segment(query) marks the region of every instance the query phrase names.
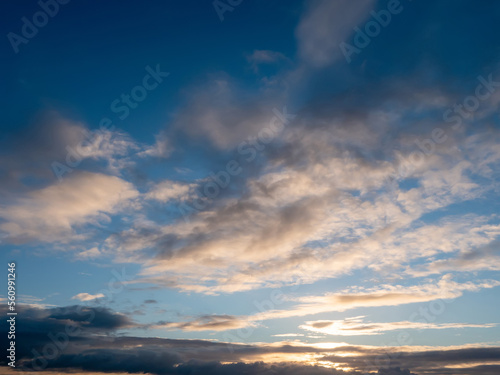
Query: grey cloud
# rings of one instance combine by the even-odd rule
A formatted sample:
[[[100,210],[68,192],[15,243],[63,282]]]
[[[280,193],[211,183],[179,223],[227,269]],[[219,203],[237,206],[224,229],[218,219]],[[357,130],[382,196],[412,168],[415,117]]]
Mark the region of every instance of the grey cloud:
[[[374,369],[381,375],[419,375],[452,374],[447,366],[454,366],[461,369],[453,374],[467,375],[492,374],[499,366],[485,364],[500,360],[500,347],[469,347],[451,350],[444,348],[433,350],[382,347],[342,346],[327,349],[290,343],[272,344],[252,344],[230,343],[200,340],[180,340],[110,335],[113,331],[123,329],[131,324],[130,320],[108,309],[82,308],[86,314],[95,313],[95,317],[91,325],[85,328],[84,317],[78,314],[78,306],[69,306],[62,308],[40,309],[23,309],[24,323],[18,325],[20,335],[18,342],[24,346],[18,348],[18,359],[21,369],[28,370],[34,365],[39,366],[46,361],[46,370],[97,372],[118,372],[162,374],[271,374],[276,375],[301,374],[353,374],[363,375],[368,369],[367,365],[378,363],[379,367]],[[71,337],[66,348],[55,358],[49,359],[40,356],[33,361],[32,347],[41,351],[43,346],[52,342],[48,336],[49,332],[57,338],[69,321],[83,328],[79,333]],[[296,360],[303,355],[314,356],[319,360],[338,364],[357,370],[349,372],[296,363],[287,363],[287,358]],[[270,354],[283,357],[283,363],[266,364],[259,360]],[[353,357],[349,353],[358,354]]]
[[[302,19],[296,31],[300,54],[303,60],[316,67],[322,67],[344,57],[339,47],[340,43],[345,41],[353,33],[353,29],[362,21],[369,16],[369,12],[374,4],[374,0],[362,0],[354,2],[347,0],[341,0],[333,1],[324,0],[308,3],[310,8]]]
[[[152,325],[156,328],[160,328],[175,329],[187,331],[202,331],[206,330],[215,331],[223,331],[241,328],[248,326],[251,323],[244,317],[239,317],[228,315],[203,315],[201,316],[189,321],[175,322],[171,322],[161,321]]]
[[[209,83],[205,85],[190,91],[190,96],[185,106],[174,119],[174,129],[185,133],[195,139],[204,141],[208,139],[217,149],[233,149],[248,138],[255,137],[261,129],[269,125],[274,116],[272,111],[274,107],[281,108],[278,98],[267,95],[263,99],[261,93],[254,93],[242,92],[232,80],[224,76],[210,79]]]

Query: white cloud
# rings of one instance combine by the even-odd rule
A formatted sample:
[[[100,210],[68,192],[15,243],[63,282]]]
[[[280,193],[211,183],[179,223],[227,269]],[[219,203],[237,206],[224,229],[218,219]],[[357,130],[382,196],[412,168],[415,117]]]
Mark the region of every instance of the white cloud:
[[[167,180],[157,184],[145,195],[146,199],[153,199],[158,201],[165,202],[172,200],[184,200],[190,196],[190,192],[197,184],[190,184],[182,183],[174,181]]]
[[[500,286],[500,281],[494,280],[480,280],[476,282],[459,283],[452,281],[450,275],[446,275],[436,283],[409,286],[395,285],[383,285],[372,288],[353,288],[335,293],[330,293],[322,295],[291,298],[283,296],[284,300],[299,302],[284,309],[273,309],[274,304],[269,303],[271,309],[262,311],[249,316],[205,316],[191,320],[179,322],[164,322],[155,324],[153,328],[178,329],[188,331],[222,331],[248,327],[254,327],[262,321],[277,319],[306,316],[329,312],[340,312],[363,307],[373,307],[392,306],[441,300],[450,300],[461,296],[465,291],[474,292]],[[494,324],[472,324],[454,323],[444,324],[416,323],[411,321],[382,323],[363,323],[362,316],[344,320],[307,322],[300,328],[324,334],[349,335],[371,335],[398,329],[441,329],[464,328],[492,328]]]
[[[117,177],[94,173],[74,171],[72,175],[53,185],[34,191],[3,207],[0,216],[6,221],[0,225],[0,229],[13,241],[20,241],[35,240],[53,242],[80,238],[75,230],[78,226],[109,220],[108,215],[115,213],[124,208],[129,201],[138,196],[137,190],[129,183]]]
[[[440,324],[436,323],[429,323],[405,321],[380,323],[370,322],[365,321],[363,316],[359,317],[354,317],[341,320],[327,320],[309,321],[299,327],[299,328],[317,333],[329,335],[351,336],[364,335],[378,335],[388,331],[401,330],[418,329],[433,330],[471,328],[491,328],[498,325],[494,323],[488,324],[447,323]]]
[[[268,320],[310,315],[327,312],[340,312],[361,307],[399,306],[398,305],[431,301],[441,299],[451,299],[459,297],[466,291],[473,292],[500,286],[500,281],[494,280],[482,280],[475,282],[458,283],[451,280],[450,275],[445,275],[439,282],[412,286],[390,285],[384,285],[369,289],[358,288],[337,293],[329,293],[324,295],[300,297],[296,299],[299,304],[283,310],[272,310],[259,313],[253,316],[251,320]]]
[[[97,247],[95,247],[88,250],[76,254],[76,258],[80,260],[89,260],[97,258],[101,256],[102,254]]]
[[[87,293],[80,293],[72,297],[72,299],[76,299],[82,301],[82,302],[87,301],[89,301],[105,297],[105,295],[101,293],[96,294],[94,295]]]

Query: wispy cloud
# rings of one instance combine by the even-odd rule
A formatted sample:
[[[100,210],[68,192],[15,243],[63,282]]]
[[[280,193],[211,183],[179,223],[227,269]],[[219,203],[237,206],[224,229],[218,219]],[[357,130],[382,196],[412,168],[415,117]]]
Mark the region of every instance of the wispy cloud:
[[[346,0],[331,1],[325,0],[309,3],[310,9],[306,12],[297,28],[296,35],[297,35],[299,51],[302,59],[316,67],[321,67],[331,63],[343,57],[339,44],[344,41],[354,32],[354,28],[369,16],[369,12],[373,7],[376,1],[370,0],[364,0],[353,2]]]
[[[299,327],[305,330],[328,335],[348,336],[369,335],[378,335],[388,331],[417,329],[422,330],[433,330],[471,328],[487,328],[496,327],[496,323],[475,324],[457,323],[441,323],[443,324],[405,321],[381,323],[371,322],[366,322],[363,316],[358,317],[348,318],[341,320],[327,320],[309,321]]]

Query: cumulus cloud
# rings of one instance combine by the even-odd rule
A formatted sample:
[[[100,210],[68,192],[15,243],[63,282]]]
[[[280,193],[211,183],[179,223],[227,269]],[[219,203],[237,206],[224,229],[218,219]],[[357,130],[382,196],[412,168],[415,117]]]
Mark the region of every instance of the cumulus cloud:
[[[105,297],[105,295],[101,293],[96,294],[94,295],[87,293],[80,293],[72,297],[72,299],[76,299],[82,301],[89,301]]]
[[[78,172],[58,183],[33,191],[18,199],[4,206],[0,215],[5,222],[0,224],[0,228],[7,236],[10,241],[22,242],[35,239],[41,241],[67,240],[71,237],[74,241],[76,227],[101,220],[109,220],[109,215],[117,212],[121,209],[132,199],[138,196],[138,192],[133,185],[117,177],[87,172]]]

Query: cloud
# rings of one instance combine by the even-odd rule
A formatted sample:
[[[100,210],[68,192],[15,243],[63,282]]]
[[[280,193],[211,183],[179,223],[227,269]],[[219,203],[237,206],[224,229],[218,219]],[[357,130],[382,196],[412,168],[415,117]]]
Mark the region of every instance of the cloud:
[[[75,145],[66,145],[67,154],[63,160],[55,160],[55,162],[64,163],[71,167],[73,162],[78,167],[79,163],[85,159],[98,160],[105,160],[107,164],[107,170],[114,174],[119,175],[123,169],[130,167],[133,163],[130,157],[133,153],[140,149],[139,145],[130,138],[126,133],[119,131],[102,130],[92,131],[82,128],[83,139]],[[54,166],[51,167],[55,171]]]
[[[104,294],[100,293],[94,295],[87,293],[80,293],[70,298],[72,299],[76,299],[82,301],[89,301],[105,297]]]
[[[257,313],[249,317],[248,321],[256,321],[304,316],[336,311],[340,312],[362,307],[397,306],[412,303],[427,302],[442,299],[452,299],[462,296],[464,291],[474,292],[483,289],[489,289],[500,285],[500,281],[494,280],[479,280],[475,282],[458,283],[451,280],[451,275],[445,275],[436,283],[409,286],[395,285],[381,285],[370,289],[362,288],[349,289],[339,293],[327,293],[323,295],[298,297],[292,300],[300,303],[281,310],[271,309]]]
[[[102,254],[97,247],[94,247],[88,250],[78,253],[75,257],[79,260],[89,260],[97,258],[101,256]]]
[[[353,29],[369,16],[369,11],[372,9],[375,2],[372,0],[362,0],[354,2],[347,0],[338,0],[334,1],[322,0],[313,3],[309,3],[310,7],[302,18],[297,28],[296,32],[300,57],[305,61],[315,67],[321,67],[329,64],[343,57],[342,53],[339,47],[341,42],[346,42],[349,36],[354,32]]]
[[[137,262],[143,266],[138,282],[177,288],[188,292],[229,293],[265,287],[312,283],[320,279],[335,278],[363,268],[381,277],[406,277],[413,266],[427,259],[452,257],[456,253],[472,251],[496,240],[500,234],[498,219],[493,215],[479,215],[472,209],[459,216],[452,216],[448,208],[464,202],[472,202],[496,191],[495,183],[486,176],[500,169],[492,140],[498,140],[498,131],[476,128],[479,137],[472,137],[446,128],[447,142],[434,145],[433,153],[423,154],[418,146],[441,123],[442,112],[452,103],[452,97],[443,89],[420,87],[412,91],[396,78],[380,93],[373,88],[337,94],[328,105],[313,102],[305,106],[298,120],[286,127],[275,142],[262,152],[262,163],[243,176],[210,206],[200,211],[194,210],[186,223],[179,210],[176,221],[164,223],[149,219],[137,220],[130,227],[109,237],[103,247],[120,261]],[[229,118],[246,119],[238,103],[233,113],[231,100],[220,99],[229,109],[220,111],[209,103],[219,96],[205,93],[193,96],[193,103],[201,100],[200,112],[215,110],[221,118],[228,119],[227,126],[211,125],[207,122],[186,121],[186,131],[196,137],[208,137],[221,142],[216,148],[226,149],[237,142],[226,137],[246,136],[247,126],[241,133]],[[166,180],[152,187],[145,196],[177,205],[191,192],[188,186],[198,183]],[[223,96],[233,91],[223,81],[217,85]],[[412,126],[414,118],[431,118],[418,126]],[[195,115],[197,110],[188,109],[185,116]],[[486,153],[486,164],[481,156]],[[251,126],[256,124],[252,117]]]
[[[253,53],[247,56],[247,60],[250,64],[254,72],[257,73],[259,72],[259,65],[268,65],[272,64],[273,65],[281,63],[285,63],[290,64],[291,60],[287,58],[284,54],[276,51],[266,50],[254,50]]]
[[[173,128],[203,143],[203,147],[207,147],[207,141],[217,149],[226,150],[234,149],[242,142],[248,139],[257,137],[260,130],[268,126],[275,116],[272,110],[276,108],[281,108],[279,98],[259,92],[248,92],[240,88],[233,80],[226,76],[212,78],[207,84],[189,91],[189,98],[186,104],[175,117]]]
[[[50,371],[93,373],[112,373],[117,372],[163,374],[174,374],[197,373],[220,375],[236,373],[255,374],[339,374],[352,375],[378,370],[378,374],[448,374],[451,369],[460,369],[459,375],[476,375],[481,368],[484,374],[493,374],[498,367],[500,348],[484,346],[428,347],[390,347],[356,346],[339,343],[305,344],[294,342],[287,342],[252,344],[232,343],[202,340],[180,340],[126,336],[109,336],[112,331],[131,326],[131,322],[124,316],[105,309],[73,306],[46,310],[28,309],[23,311],[24,323],[17,328],[19,337],[16,354],[18,367],[22,370],[46,368]],[[74,334],[65,343],[64,349],[49,357],[42,355],[44,346],[52,343],[51,336],[61,340],[68,324],[72,325]],[[0,359],[1,364],[5,364],[6,359]],[[8,322],[0,322],[3,327]]]
[[[304,336],[304,334],[296,333],[287,333],[283,334],[276,334],[272,336],[274,337],[300,337]]]
[[[252,320],[258,321],[263,320],[288,318],[298,316],[303,316],[336,311],[340,312],[361,307],[395,306],[412,303],[426,302],[441,299],[452,299],[461,296],[465,290],[471,292],[500,286],[500,281],[494,280],[482,280],[475,282],[458,283],[451,280],[451,275],[446,275],[436,283],[409,286],[393,285],[383,285],[368,289],[358,288],[354,291],[349,290],[339,293],[328,293],[324,295],[299,297],[295,299],[300,304],[281,310],[270,310],[261,312],[252,316]]]
[[[142,157],[147,157],[166,158],[171,155],[173,151],[173,147],[171,143],[166,134],[166,133],[162,132],[155,137],[155,144],[151,146],[144,147],[144,150],[137,153],[137,156]]]
[[[442,88],[414,86],[415,76],[412,81],[392,79],[380,93],[375,87],[338,93],[327,103],[313,101],[305,104],[299,120],[288,125],[276,141],[262,152],[262,158],[211,206],[190,216],[187,224],[174,207],[190,196],[200,180],[186,182],[162,180],[141,195],[133,196],[136,187],[117,176],[132,195],[112,207],[97,208],[78,217],[65,217],[63,221],[43,222],[37,218],[12,220],[10,213],[27,214],[26,206],[36,203],[30,196],[37,191],[62,189],[72,178],[65,179],[57,188],[51,185],[22,194],[16,205],[6,205],[5,223],[0,224],[10,241],[23,242],[36,238],[46,241],[78,241],[93,235],[80,229],[87,223],[104,226],[112,214],[120,213],[131,201],[137,202],[135,216],[123,221],[124,229],[112,232],[98,251],[113,256],[115,261],[134,262],[142,266],[139,282],[203,293],[228,293],[266,287],[311,283],[321,279],[335,278],[363,268],[382,277],[406,277],[425,258],[431,262],[484,246],[498,238],[498,220],[493,216],[465,215],[461,218],[443,217],[436,221],[420,219],[433,212],[439,217],[452,205],[481,198],[496,188],[490,177],[498,168],[500,157],[496,150],[497,132],[478,128],[474,137],[447,131],[448,140],[416,163],[411,162],[417,140],[428,137],[441,118],[441,113],[453,98]],[[254,135],[272,113],[270,104],[258,96],[243,92],[226,77],[196,91],[175,119],[176,129],[199,140],[210,139],[216,149],[229,149],[246,137]],[[155,212],[156,202],[167,202],[175,209],[168,212],[168,222],[160,221]],[[434,120],[412,127],[414,119],[423,116]],[[254,57],[262,60],[273,59],[273,55],[264,51]],[[466,269],[455,264],[439,273]],[[82,253],[79,257],[95,257],[97,253]],[[81,172],[74,171],[73,179],[77,180]],[[329,3],[317,2],[318,8]],[[166,140],[164,133],[158,139]]]
[[[156,328],[164,328],[172,330],[195,331],[223,331],[237,329],[254,325],[247,320],[243,318],[227,315],[204,315],[190,321],[180,322],[158,322],[151,327]]]
[[[46,344],[52,342],[51,337],[59,337],[59,333],[65,334],[69,341],[76,343],[80,342],[85,338],[89,338],[95,335],[101,335],[118,330],[135,326],[135,324],[126,316],[107,308],[76,305],[61,307],[30,306],[23,304],[19,304],[16,308],[19,315],[19,319],[21,323],[16,326],[16,353],[19,359],[33,356],[32,352],[32,348],[41,348]],[[7,329],[8,321],[0,323],[1,329]],[[2,308],[2,312],[6,313],[6,308]]]
[[[474,248],[464,250],[455,256],[444,259],[436,260],[432,262],[417,266],[408,269],[408,274],[419,277],[446,272],[452,271],[473,272],[483,270],[500,270],[500,244],[498,241],[494,241],[488,244]],[[495,231],[496,231],[496,228],[490,228]]]
[[[159,157],[164,158],[169,156],[173,149],[165,133],[161,131],[157,136],[153,145],[142,144],[136,141],[127,133],[119,129],[90,129],[88,125],[82,122],[66,117],[56,110],[44,110],[37,114],[32,122],[23,126],[17,131],[7,132],[0,142],[0,172],[3,177],[0,183],[0,190],[10,199],[16,199],[20,193],[24,193],[33,189],[46,186],[56,180],[68,178],[74,170],[84,170],[121,176],[123,172],[137,166],[138,162],[144,162],[146,158]]]
[[[66,118],[56,111],[50,110],[39,113],[31,124],[27,124],[21,132],[8,134],[2,140],[1,146],[4,151],[0,158],[0,170],[5,176],[0,187],[4,186],[9,193],[26,190],[25,177],[37,177],[33,181],[37,183],[47,183],[56,179],[54,164],[66,165],[71,168],[87,166],[84,161],[94,161],[95,167],[109,173],[119,174],[121,169],[131,165],[130,155],[141,147],[124,132],[104,130],[91,131],[84,123]],[[106,163],[101,167],[98,163]],[[63,177],[67,176],[66,172]]]
[[[287,58],[282,54],[282,53],[274,51],[266,50],[254,50],[252,54],[247,57],[248,61],[259,64],[264,63],[274,63]]]
[[[100,372],[111,373],[115,372],[165,374],[199,373],[220,375],[233,373],[264,374],[339,374],[351,375],[379,370],[379,374],[406,374],[410,373],[425,374],[448,374],[473,375],[481,373],[491,375],[499,368],[500,348],[492,346],[468,345],[449,347],[392,347],[360,346],[337,343],[308,344],[295,342],[286,342],[251,344],[221,342],[210,340],[179,340],[151,337],[115,336],[114,332],[138,326],[124,315],[105,308],[95,308],[80,306],[71,306],[55,308],[27,308],[20,306],[20,314],[24,322],[16,327],[16,357],[18,367],[22,370],[44,367],[50,371],[79,372],[85,373]],[[64,348],[48,358],[42,354],[45,346],[53,343],[53,337],[65,343]],[[61,335],[70,325],[72,334],[66,342]],[[8,321],[0,321],[0,329],[7,329]],[[0,363],[6,364],[6,358],[1,358]]]
[[[298,328],[318,333],[329,335],[351,336],[362,335],[378,335],[388,331],[400,330],[421,329],[427,330],[436,329],[440,330],[445,329],[478,328],[488,328],[495,327],[496,323],[482,324],[448,323],[441,324],[405,321],[395,322],[379,323],[365,322],[363,316],[359,317],[348,318],[341,320],[327,320],[309,321]]]
[[[180,222],[169,226],[136,228],[109,239],[107,247],[124,250],[120,254],[127,255],[126,249],[132,246],[136,249],[155,246],[158,251],[157,259],[144,262],[142,282],[162,283],[165,272],[179,276],[177,285],[182,289],[209,293],[239,291],[264,286],[279,286],[289,282],[308,283],[322,278],[337,277],[353,270],[368,267],[377,271],[387,270],[393,274],[408,262],[424,257],[469,250],[496,240],[495,218],[468,216],[444,219],[432,225],[414,221],[425,213],[447,205],[434,195],[427,195],[423,189],[415,188],[411,193],[402,191],[395,199],[388,192],[373,200],[354,196],[343,191],[342,183],[361,189],[364,184],[382,185],[391,170],[364,170],[359,172],[359,185],[354,174],[347,171],[350,167],[349,160],[339,162],[333,168],[321,167],[305,172],[285,171],[269,173],[262,177],[248,182],[249,189],[245,198],[228,200],[221,206],[192,217],[190,223]],[[445,199],[450,202],[462,200],[462,193],[447,195]],[[326,243],[320,251],[311,245],[315,241]],[[336,185],[332,186],[328,170],[335,170],[337,178],[331,177]],[[218,271],[222,267],[232,270],[222,277]],[[192,256],[198,257],[203,263],[192,263]],[[230,263],[225,255],[229,250],[233,255]],[[207,287],[198,277],[205,274]],[[214,281],[219,285],[213,286],[209,280]],[[340,168],[346,168],[344,177]],[[312,190],[319,195],[311,195]]]
[[[22,180],[29,176],[44,181],[49,181],[55,179],[51,167],[51,163],[56,160],[64,160],[67,152],[64,148],[83,142],[85,128],[84,124],[63,118],[56,112],[50,111],[38,116],[34,121],[19,132],[8,133],[0,140],[1,144],[0,170],[3,177],[0,186],[3,192],[11,197],[17,192],[27,190]]]
[[[109,220],[109,215],[117,212],[124,208],[129,201],[139,195],[133,185],[117,177],[87,172],[74,172],[74,174],[60,182],[41,189],[29,192],[22,197],[2,207],[0,217],[5,220],[0,226],[0,230],[6,234],[9,241],[16,242],[23,242],[34,240],[45,242],[63,241],[78,238],[76,234],[76,227],[91,223],[96,223],[103,220]]]
[[[223,315],[204,315],[194,319],[177,322],[161,322],[153,324],[152,327],[172,330],[195,331],[226,331],[257,326],[262,321],[312,315],[328,312],[341,312],[353,309],[367,307],[397,306],[407,304],[453,299],[462,296],[464,291],[474,292],[500,286],[500,281],[494,280],[479,280],[475,282],[458,283],[451,280],[451,275],[446,275],[436,283],[409,286],[395,285],[383,285],[368,289],[362,288],[349,289],[338,293],[328,293],[324,295],[296,297],[278,296],[285,302],[299,302],[282,309],[276,309],[277,303],[268,302],[265,309],[259,308],[259,312],[245,316]],[[493,323],[487,324],[474,324],[456,323],[442,324],[420,323],[408,321],[381,323],[364,323],[361,316],[349,319],[333,321],[325,320],[307,322],[299,328],[319,333],[344,336],[365,335],[375,335],[388,331],[404,329],[447,329],[470,328],[490,328],[497,325]]]
[[[498,102],[481,102],[481,109],[464,122],[466,129],[454,130],[443,118],[443,112],[452,107],[470,82],[463,82],[492,67],[490,49],[487,54],[474,49],[466,61],[457,56],[485,38],[494,45],[494,33],[484,32],[495,21],[476,22],[478,14],[497,14],[498,6],[419,4],[400,21],[407,27],[380,34],[381,51],[367,54],[362,65],[337,63],[342,56],[338,43],[348,40],[376,3],[372,1],[327,0],[310,2],[297,28],[297,70],[277,73],[277,80],[285,83],[281,94],[265,85],[246,91],[232,78],[220,74],[198,89],[186,90],[187,105],[174,113],[170,131],[159,132],[153,145],[141,145],[122,132],[99,132],[91,142],[85,143],[87,125],[55,116],[27,135],[2,143],[2,192],[9,191],[1,206],[3,240],[14,242],[41,241],[70,244],[97,236],[75,257],[89,261],[103,254],[112,256],[115,262],[133,262],[141,268],[135,283],[151,283],[144,288],[175,288],[185,292],[217,294],[304,284],[351,275],[363,286],[320,293],[321,283],[304,290],[315,290],[314,295],[289,297],[286,307],[248,315],[194,315],[183,321],[164,321],[153,324],[134,324],[125,315],[106,310],[83,310],[83,314],[100,316],[91,322],[81,320],[75,307],[58,310],[26,310],[27,331],[20,331],[21,358],[29,358],[31,347],[43,348],[49,332],[58,332],[70,321],[84,330],[52,364],[63,371],[129,371],[139,373],[340,373],[342,368],[363,371],[366,361],[375,361],[386,352],[397,353],[386,369],[374,368],[381,374],[498,373],[499,348],[480,347],[442,348],[395,348],[355,347],[337,343],[319,345],[291,343],[232,345],[229,352],[227,343],[123,336],[123,329],[162,328],[189,331],[224,331],[251,326],[262,320],[279,319],[330,312],[450,299],[500,285],[480,274],[459,283],[446,274],[499,270],[497,247],[500,229],[496,208],[500,154],[496,114]],[[272,119],[272,107],[285,100],[297,106],[298,117],[245,170],[209,208],[194,213],[187,222],[171,208],[191,195],[199,180],[174,181],[169,171],[137,167],[137,187],[128,181],[132,167],[150,158],[164,158],[179,150],[179,170],[194,169],[182,177],[199,176],[209,166],[227,163],[242,140],[254,137]],[[416,323],[405,321],[374,323],[360,319],[308,321],[305,329],[345,335],[352,333],[374,334],[402,329],[451,329],[477,325]],[[52,184],[50,161],[65,161],[67,145],[84,150],[83,172],[73,171],[59,185]],[[247,59],[259,72],[285,65],[287,57],[276,51],[255,50]],[[421,150],[437,128],[445,132],[447,141],[432,145],[433,151]],[[451,43],[440,35],[460,35],[461,48],[447,48]],[[152,173],[158,184],[141,185]],[[308,366],[304,363],[334,366],[336,370]],[[459,18],[451,9],[471,9]],[[425,59],[412,58],[414,51],[424,51]],[[414,278],[437,275],[424,281]],[[82,292],[81,298],[96,297]],[[431,19],[442,19],[440,26]]]
[[[196,184],[189,184],[166,180],[161,182],[157,184],[145,195],[146,199],[152,199],[163,202],[166,202],[171,200],[180,201],[188,199],[191,195],[192,191]]]

